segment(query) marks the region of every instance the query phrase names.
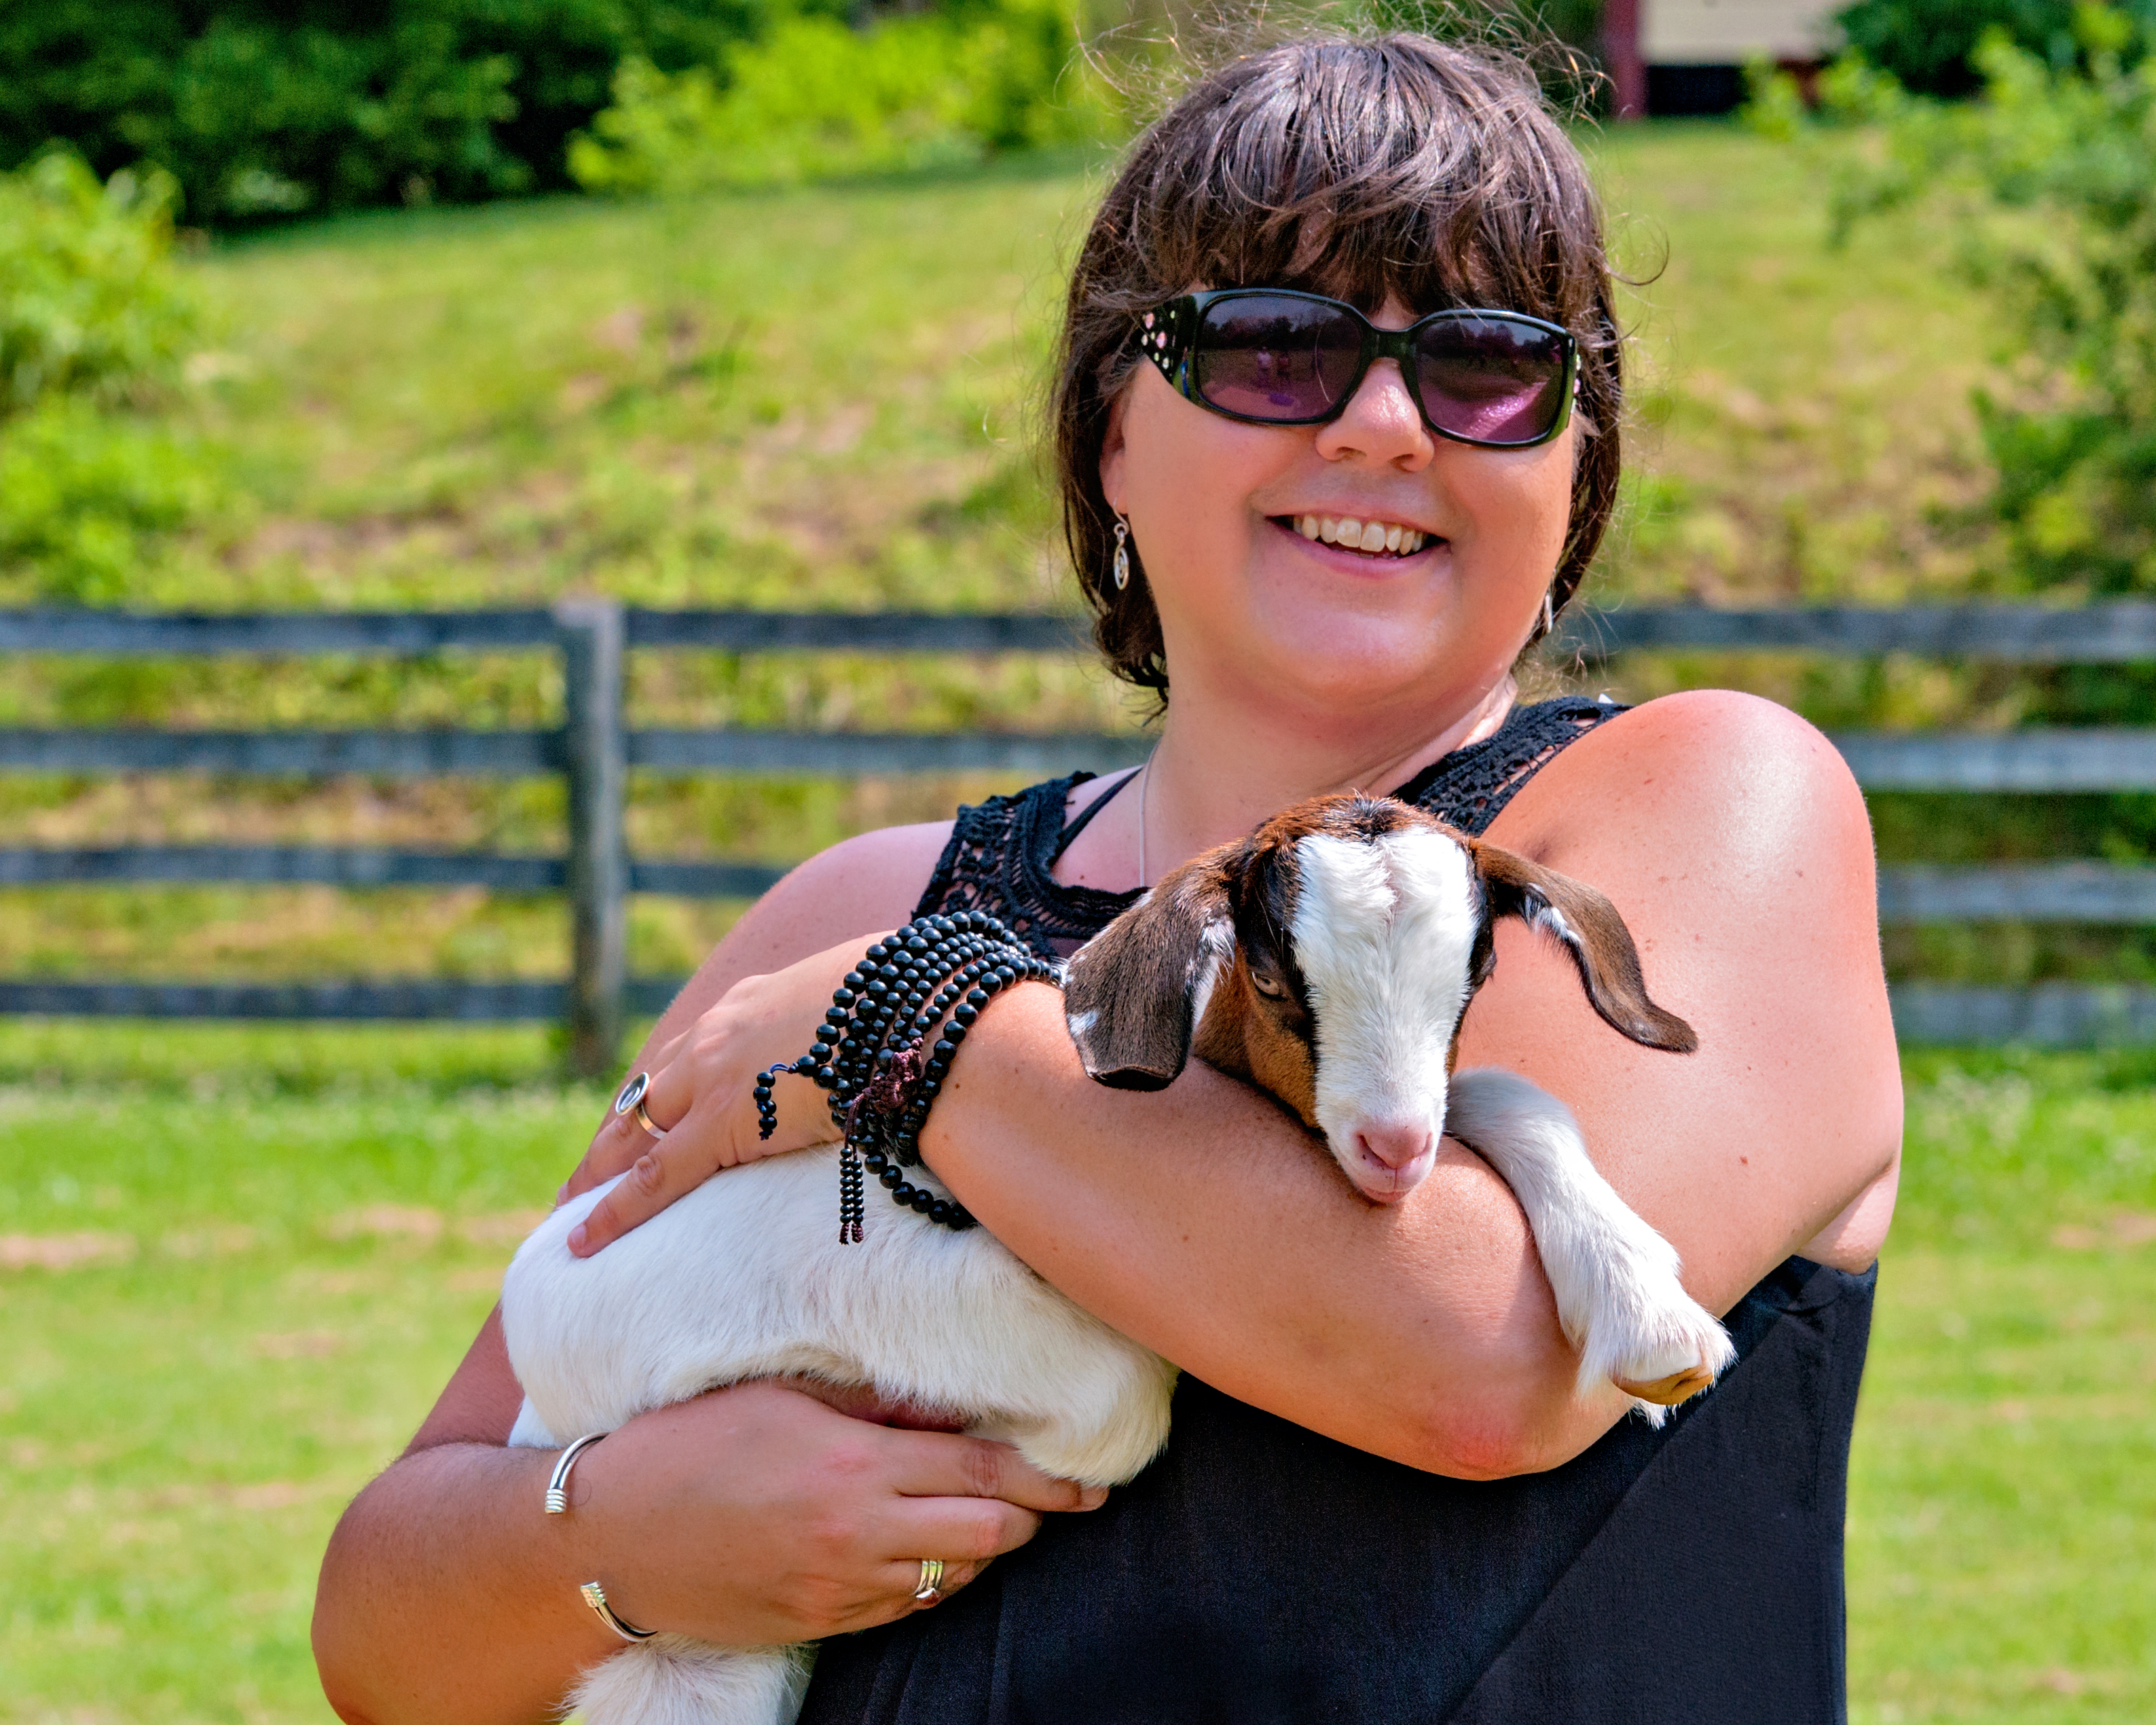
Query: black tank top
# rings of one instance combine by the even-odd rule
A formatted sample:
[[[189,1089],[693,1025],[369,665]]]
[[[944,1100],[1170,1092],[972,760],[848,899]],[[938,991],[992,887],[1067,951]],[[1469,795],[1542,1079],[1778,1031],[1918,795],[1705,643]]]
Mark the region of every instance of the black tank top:
[[[1049,1517],[1038,1538],[932,1611],[824,1644],[803,1716],[804,1725],[1220,1725],[1334,1720],[1344,1725],[1819,1725],[1845,1720],[1843,1532],[1849,1441],[1870,1323],[1874,1280],[1792,1257],[1749,1292],[1726,1319],[1739,1357],[1714,1389],[1676,1410],[1660,1432],[1628,1418],[1570,1463],[1547,1472],[1476,1483],[1422,1472],[1348,1448],[1229,1398],[1186,1375],[1174,1396],[1173,1436],[1163,1455],[1097,1512]],[[990,909],[1048,953],[1088,939],[1135,897],[1060,885],[1047,875],[1075,776],[963,810],[920,910]],[[1532,773],[1566,744],[1622,709],[1568,699],[1517,708],[1491,738],[1441,759],[1398,793],[1469,831],[1481,831]]]

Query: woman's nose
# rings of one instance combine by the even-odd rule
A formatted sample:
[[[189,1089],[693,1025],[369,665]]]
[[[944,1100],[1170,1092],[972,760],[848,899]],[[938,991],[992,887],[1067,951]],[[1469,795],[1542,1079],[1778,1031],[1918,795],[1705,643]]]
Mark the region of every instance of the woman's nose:
[[[1359,457],[1368,462],[1415,470],[1428,462],[1434,453],[1434,441],[1409,392],[1397,361],[1382,358],[1373,364],[1339,417],[1318,429],[1317,451],[1332,460]]]

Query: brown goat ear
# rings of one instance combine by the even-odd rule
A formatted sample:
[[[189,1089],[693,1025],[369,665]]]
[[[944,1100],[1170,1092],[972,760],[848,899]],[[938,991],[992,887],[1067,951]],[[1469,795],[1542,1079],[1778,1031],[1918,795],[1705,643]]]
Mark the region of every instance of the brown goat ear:
[[[1537,865],[1499,847],[1477,840],[1472,849],[1495,915],[1517,915],[1531,926],[1559,940],[1572,954],[1590,1004],[1605,1021],[1630,1040],[1645,1046],[1681,1053],[1696,1051],[1699,1039],[1687,1022],[1654,1004],[1648,997],[1635,946],[1618,911],[1606,896],[1585,883]]]
[[[1070,1031],[1089,1076],[1112,1088],[1155,1091],[1171,1084],[1187,1064],[1197,1024],[1235,942],[1225,850],[1203,855],[1164,875],[1149,893],[1071,957],[1066,968],[1065,1009]]]

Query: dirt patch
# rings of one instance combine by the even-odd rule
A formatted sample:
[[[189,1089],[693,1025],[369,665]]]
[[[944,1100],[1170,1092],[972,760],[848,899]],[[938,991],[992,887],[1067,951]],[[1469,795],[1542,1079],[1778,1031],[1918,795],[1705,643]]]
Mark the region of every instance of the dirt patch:
[[[36,1269],[59,1271],[89,1267],[102,1267],[126,1262],[135,1255],[137,1244],[131,1235],[101,1231],[81,1231],[61,1235],[0,1235],[0,1271]]]
[[[332,1217],[321,1223],[321,1231],[331,1240],[345,1240],[362,1237],[398,1238],[432,1241],[441,1236],[446,1223],[439,1211],[423,1207],[378,1204]]]
[[[254,1230],[243,1224],[234,1224],[176,1232],[165,1235],[160,1243],[165,1255],[185,1260],[228,1255],[251,1250],[259,1238]]]
[[[311,1331],[305,1332],[259,1335],[254,1339],[253,1350],[260,1358],[278,1360],[327,1358],[344,1349],[345,1339],[331,1332]]]
[[[2118,1250],[2130,1249],[2156,1242],[2156,1214],[2131,1211],[2115,1212],[2102,1228],[2068,1224],[2055,1229],[2051,1237],[2053,1245],[2070,1250]]]
[[[547,1209],[520,1209],[468,1217],[459,1219],[454,1226],[458,1236],[469,1245],[482,1247],[516,1247],[547,1217]]]

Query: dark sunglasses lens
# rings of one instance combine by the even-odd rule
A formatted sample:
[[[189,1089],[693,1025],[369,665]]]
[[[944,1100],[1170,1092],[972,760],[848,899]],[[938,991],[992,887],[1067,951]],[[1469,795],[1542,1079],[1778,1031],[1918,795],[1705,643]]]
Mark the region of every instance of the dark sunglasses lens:
[[[1260,420],[1313,419],[1328,415],[1344,397],[1362,353],[1362,331],[1353,318],[1335,307],[1289,298],[1255,295],[1214,303],[1201,315],[1192,357],[1194,382],[1200,399],[1228,413]]]
[[[1429,326],[1416,340],[1415,362],[1424,408],[1433,425],[1454,436],[1492,444],[1529,444],[1548,435],[1563,410],[1568,347],[1562,336],[1503,319],[1452,318]]]

